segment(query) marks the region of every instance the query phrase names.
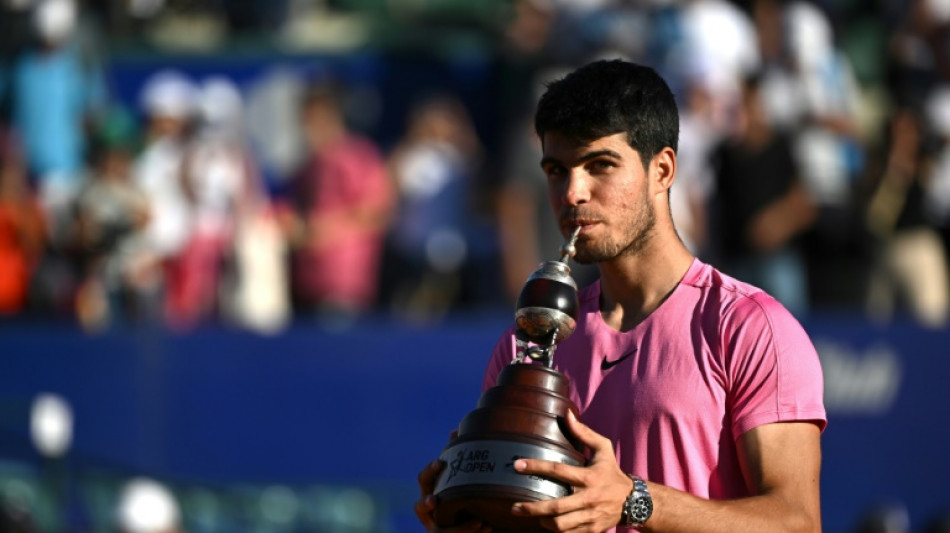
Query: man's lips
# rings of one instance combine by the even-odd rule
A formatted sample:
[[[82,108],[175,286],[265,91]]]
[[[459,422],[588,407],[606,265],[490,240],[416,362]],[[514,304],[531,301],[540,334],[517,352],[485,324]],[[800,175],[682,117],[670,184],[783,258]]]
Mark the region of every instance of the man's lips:
[[[572,233],[575,228],[579,226],[581,227],[581,234],[585,233],[588,229],[597,223],[597,221],[590,219],[576,219],[573,218],[569,219],[565,219],[561,221],[561,227],[568,233]]]

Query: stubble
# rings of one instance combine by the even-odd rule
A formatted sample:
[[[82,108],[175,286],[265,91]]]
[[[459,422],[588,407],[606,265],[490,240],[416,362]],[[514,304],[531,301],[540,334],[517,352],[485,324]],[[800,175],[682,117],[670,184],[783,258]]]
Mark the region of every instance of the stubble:
[[[623,225],[622,238],[618,240],[612,239],[605,239],[598,241],[593,241],[582,234],[577,243],[577,252],[573,260],[581,264],[589,264],[607,262],[618,258],[638,255],[644,250],[654,234],[657,219],[655,209],[650,202],[644,201],[634,215],[625,219]]]

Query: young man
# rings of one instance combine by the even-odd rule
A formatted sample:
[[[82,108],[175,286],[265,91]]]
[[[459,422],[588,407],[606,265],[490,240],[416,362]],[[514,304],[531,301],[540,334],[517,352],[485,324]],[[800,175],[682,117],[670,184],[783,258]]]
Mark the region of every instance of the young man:
[[[550,85],[538,106],[534,124],[544,146],[541,165],[548,178],[551,203],[565,236],[580,225],[576,261],[598,263],[602,279],[580,291],[580,309],[575,333],[558,345],[554,367],[569,377],[582,422],[568,416],[568,428],[592,451],[588,465],[580,467],[529,459],[516,460],[517,471],[560,479],[573,487],[573,494],[559,499],[513,504],[512,514],[538,517],[552,531],[600,532],[631,527],[653,532],[820,532],[820,434],[825,425],[821,368],[812,343],[791,314],[763,291],[726,276],[692,256],[677,237],[670,214],[668,194],[675,178],[678,114],[669,86],[650,68],[620,61],[600,61],[583,67]],[[422,494],[415,511],[429,531],[439,531],[430,515],[436,504],[431,492],[442,466],[437,460],[419,474]],[[511,329],[497,344],[484,379],[488,388],[516,353]],[[489,526],[474,521],[446,531],[491,531]]]

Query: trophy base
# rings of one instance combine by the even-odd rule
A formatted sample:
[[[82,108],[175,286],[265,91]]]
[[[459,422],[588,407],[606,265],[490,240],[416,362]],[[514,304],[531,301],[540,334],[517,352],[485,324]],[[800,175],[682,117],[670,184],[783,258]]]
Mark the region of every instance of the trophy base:
[[[492,526],[494,533],[541,533],[545,531],[538,518],[515,516],[511,511],[513,504],[562,498],[572,494],[572,487],[564,481],[538,475],[520,473],[513,468],[517,460],[524,458],[548,461],[574,466],[583,466],[586,461],[582,445],[570,437],[566,424],[567,412],[577,410],[568,396],[568,380],[564,375],[546,366],[530,364],[511,364],[501,371],[496,386],[484,392],[476,409],[467,414],[459,425],[458,437],[443,449],[440,459],[445,466],[432,492],[438,501],[433,514],[437,525],[445,528],[477,519]]]
[[[435,522],[440,527],[448,527],[472,520],[479,520],[492,526],[493,533],[542,533],[550,531],[541,526],[537,517],[519,517],[511,513],[513,503],[522,502],[538,501],[549,498],[529,490],[495,485],[470,485],[444,491],[439,497],[439,502],[435,512]]]
[[[511,511],[513,503],[547,500],[568,496],[572,488],[563,482],[539,476],[517,473],[512,466],[518,458],[536,458],[576,466],[583,464],[583,456],[574,450],[556,447],[549,443],[530,443],[508,440],[468,440],[460,439],[445,449],[441,458],[447,465],[434,490],[438,502],[435,511],[435,521],[442,528],[477,519],[492,526],[494,533],[543,532],[538,519],[515,516]]]

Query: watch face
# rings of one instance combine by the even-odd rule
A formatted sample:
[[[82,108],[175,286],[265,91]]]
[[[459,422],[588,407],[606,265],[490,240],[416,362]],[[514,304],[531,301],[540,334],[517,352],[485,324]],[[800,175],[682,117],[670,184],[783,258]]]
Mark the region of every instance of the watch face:
[[[651,516],[653,509],[653,505],[652,500],[648,497],[640,497],[635,499],[632,503],[630,515],[635,522],[639,523],[643,523]]]

